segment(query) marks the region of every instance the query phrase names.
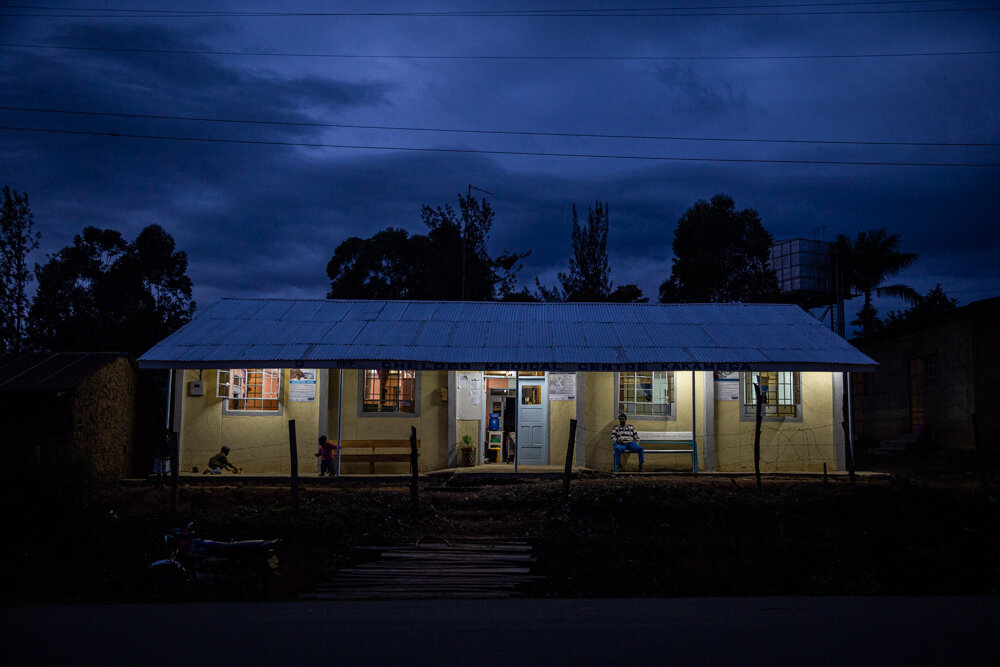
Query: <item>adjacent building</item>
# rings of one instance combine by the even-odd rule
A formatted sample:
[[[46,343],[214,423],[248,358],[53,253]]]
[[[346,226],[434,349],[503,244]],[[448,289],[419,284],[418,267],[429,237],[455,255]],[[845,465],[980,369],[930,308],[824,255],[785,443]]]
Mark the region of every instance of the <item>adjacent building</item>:
[[[993,339],[1000,328],[1000,296],[948,310],[928,318],[896,325],[869,336],[853,339],[852,344],[879,363],[876,372],[857,376],[854,380],[854,410],[855,430],[864,444],[872,448],[894,440],[898,443],[928,444],[947,448],[970,449],[974,447],[973,420],[974,415],[984,444],[992,443],[1000,425],[1000,376],[991,369],[1000,365],[1000,353]]]
[[[162,405],[151,406],[158,393],[140,374],[135,361],[121,354],[100,352],[78,353],[32,352],[0,356],[0,418],[4,426],[3,461],[8,470],[51,469],[61,462],[73,461],[77,465],[93,465],[98,478],[109,481],[137,474],[147,474],[152,466],[151,449],[141,438],[151,439],[157,427],[149,425]]]

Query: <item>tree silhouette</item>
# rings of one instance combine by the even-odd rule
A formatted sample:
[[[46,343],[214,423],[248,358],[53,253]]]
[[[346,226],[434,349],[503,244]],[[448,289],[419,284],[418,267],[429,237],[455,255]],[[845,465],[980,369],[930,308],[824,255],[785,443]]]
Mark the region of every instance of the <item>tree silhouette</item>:
[[[575,204],[572,207],[572,242],[573,256],[569,259],[569,273],[559,273],[558,277],[568,301],[586,302],[605,301],[611,292],[610,268],[607,253],[607,239],[609,223],[608,205],[597,201],[593,209],[588,207],[587,223],[581,228]]]
[[[885,324],[886,327],[923,320],[939,313],[955,309],[958,304],[957,300],[947,296],[939,283],[933,289],[929,290],[927,294],[919,297],[912,307],[903,311],[890,311],[887,316]]]
[[[572,207],[572,246],[573,254],[569,261],[569,272],[557,274],[561,287],[548,288],[535,279],[540,300],[547,301],[596,302],[648,302],[637,285],[631,284],[614,288],[610,276],[610,267],[607,252],[607,238],[609,226],[609,210],[607,202],[603,206],[597,201],[594,208],[588,208],[587,223],[581,227],[575,204]]]
[[[763,226],[756,210],[749,208],[737,211],[733,198],[717,193],[710,202],[701,199],[683,213],[674,232],[672,269],[670,278],[660,285],[660,302],[764,302],[773,300],[778,296],[777,280],[768,265],[773,238]]]
[[[351,237],[339,244],[326,269],[331,282],[328,298],[357,299],[454,300],[466,299],[482,301],[517,297],[514,288],[521,261],[528,253],[505,252],[493,259],[488,255],[487,242],[495,214],[487,201],[459,195],[459,215],[451,206],[436,207],[422,206],[421,218],[428,231],[426,235],[411,235],[405,229],[387,228],[367,238]]]
[[[31,272],[28,267],[27,258],[31,251],[37,248],[41,233],[33,232],[33,218],[27,194],[20,194],[4,185],[0,207],[0,319],[0,352],[20,352],[25,342],[26,334],[26,316],[30,303],[27,288],[31,279]]]
[[[29,314],[29,331],[34,348],[58,351],[118,351],[137,356],[190,320],[196,306],[191,300],[192,283],[186,272],[188,259],[184,252],[176,251],[174,239],[160,225],[149,225],[141,231],[134,243],[129,243],[118,231],[88,227],[69,245],[52,256],[46,264],[35,268],[38,290]]]
[[[864,295],[864,304],[852,324],[861,327],[860,335],[865,336],[875,332],[882,325],[872,302],[873,294],[883,298],[899,298],[910,304],[916,304],[921,296],[910,287],[902,284],[885,285],[884,283],[915,263],[918,257],[916,253],[903,252],[899,249],[900,237],[895,234],[888,234],[884,228],[859,232],[857,238],[852,241],[842,234],[838,236],[837,247],[846,286]]]

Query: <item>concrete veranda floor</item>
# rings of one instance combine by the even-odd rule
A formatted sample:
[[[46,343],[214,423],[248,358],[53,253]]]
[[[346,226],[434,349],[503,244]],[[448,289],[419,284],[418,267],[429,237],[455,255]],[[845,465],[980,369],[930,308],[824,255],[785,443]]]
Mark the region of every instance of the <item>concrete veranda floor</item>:
[[[452,480],[462,482],[486,482],[493,480],[508,482],[513,478],[530,479],[561,479],[566,469],[561,465],[530,466],[498,463],[471,466],[448,468],[420,472],[418,476],[421,481],[427,482]],[[218,485],[227,486],[237,483],[247,485],[272,485],[287,484],[291,476],[289,472],[270,472],[235,474],[228,472],[217,475],[187,472],[179,472],[179,485]],[[739,479],[755,477],[753,471],[725,472],[699,472],[663,470],[611,472],[582,467],[573,467],[571,473],[574,478],[589,475],[602,475],[646,478],[651,477],[670,477]],[[406,483],[410,478],[409,474],[362,473],[320,477],[316,472],[305,473],[301,471],[298,476],[300,483],[308,485],[332,485],[358,483],[380,484],[391,483]],[[762,472],[762,478],[767,479],[783,478],[822,479],[824,473],[798,472]],[[888,473],[859,471],[855,474],[860,478],[874,479],[891,477]],[[828,478],[835,480],[845,479],[848,475],[847,471],[828,472]],[[153,481],[151,477],[123,480],[126,484],[146,484]]]

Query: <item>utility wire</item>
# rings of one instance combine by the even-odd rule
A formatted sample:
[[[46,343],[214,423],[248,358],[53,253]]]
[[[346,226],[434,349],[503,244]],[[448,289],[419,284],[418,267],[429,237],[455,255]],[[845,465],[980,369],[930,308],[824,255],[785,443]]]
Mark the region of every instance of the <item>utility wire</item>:
[[[1000,54],[1000,50],[873,53],[853,54],[706,56],[604,56],[582,55],[432,55],[410,54],[355,54],[231,51],[102,47],[94,47],[0,42],[0,47],[12,48],[155,54],[174,55],[206,55],[229,56],[343,59],[450,60],[508,60],[531,61],[742,61],[767,60],[840,59],[860,59],[994,55]]]
[[[817,3],[670,8],[590,9],[575,10],[556,9],[455,11],[427,12],[410,11],[362,12],[278,12],[118,9],[55,7],[24,5],[7,5],[0,8],[50,13],[7,13],[0,16],[11,16],[47,18],[203,18],[248,17],[285,18],[316,17],[489,18],[528,18],[551,17],[563,18],[596,17],[728,17],[751,16],[790,16],[943,13],[997,11],[1000,7],[900,8],[868,9],[877,5],[924,4],[919,0],[908,2]],[[831,7],[834,9],[809,9],[813,7]],[[863,9],[843,9],[843,7],[866,7]],[[50,12],[77,12],[68,14],[59,14]]]
[[[1000,163],[924,162],[852,161],[785,159],[721,158],[582,153],[446,148],[436,147],[417,147],[341,144],[234,139],[208,138],[75,130],[66,130],[9,126],[0,126],[0,130],[68,135],[112,137],[168,141],[231,144],[365,150],[380,151],[394,151],[515,156],[580,158],[624,160],[728,163],[830,165],[859,166],[997,168]]]
[[[84,116],[216,123],[289,127],[307,127],[443,133],[518,136],[674,141],[744,143],[800,144],[879,146],[948,147],[998,147],[1000,143],[970,142],[867,141],[853,140],[785,139],[700,137],[656,135],[626,135],[591,133],[497,130],[446,128],[306,122],[228,119],[186,116],[104,112],[10,106],[0,106],[0,111],[16,111]]]
[[[817,2],[734,5],[702,5],[694,7],[658,7],[632,8],[618,7],[613,9],[593,8],[565,9],[489,10],[476,10],[427,12],[325,12],[320,15],[360,15],[364,16],[377,15],[451,16],[460,15],[499,15],[578,14],[583,12],[601,14],[620,12],[659,11],[674,11],[760,9],[851,6],[945,4],[956,2],[956,0],[869,0],[848,2]],[[151,14],[175,14],[217,16],[237,15],[274,16],[304,15],[300,12],[253,12],[247,11],[237,12],[227,11],[140,9],[118,8],[98,8],[40,5],[4,4],[2,8],[48,11],[100,12]]]

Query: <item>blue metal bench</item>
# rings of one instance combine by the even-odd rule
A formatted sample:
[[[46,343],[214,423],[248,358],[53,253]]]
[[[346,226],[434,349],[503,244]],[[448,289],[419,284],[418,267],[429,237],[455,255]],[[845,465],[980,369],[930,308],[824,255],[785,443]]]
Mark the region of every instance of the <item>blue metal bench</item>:
[[[644,455],[671,454],[686,454],[691,456],[692,462],[692,472],[698,473],[697,447],[691,431],[638,431],[641,445],[644,449]],[[651,448],[654,446],[665,448]],[[619,473],[620,470],[613,470]]]

